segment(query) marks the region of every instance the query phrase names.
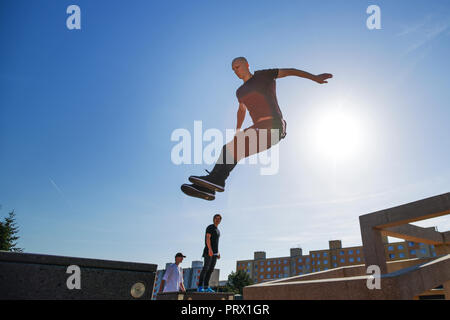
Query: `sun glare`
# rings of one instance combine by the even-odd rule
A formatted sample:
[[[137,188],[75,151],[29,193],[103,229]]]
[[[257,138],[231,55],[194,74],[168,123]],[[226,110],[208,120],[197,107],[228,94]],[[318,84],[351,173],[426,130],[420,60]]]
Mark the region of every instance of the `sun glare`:
[[[357,154],[361,147],[362,133],[360,123],[356,117],[348,112],[347,112],[341,108],[338,109],[330,110],[319,116],[315,129],[314,136],[315,138],[314,145],[320,153],[327,157],[337,160],[343,160],[348,159]]]

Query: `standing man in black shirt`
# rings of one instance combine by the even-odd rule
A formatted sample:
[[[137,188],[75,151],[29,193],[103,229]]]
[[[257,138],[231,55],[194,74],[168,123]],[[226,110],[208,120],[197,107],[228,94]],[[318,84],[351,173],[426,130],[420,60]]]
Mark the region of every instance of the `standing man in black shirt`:
[[[214,292],[214,290],[209,287],[209,283],[211,275],[214,269],[217,259],[220,259],[220,254],[218,248],[220,233],[218,226],[220,223],[222,218],[220,214],[215,214],[213,218],[213,224],[209,225],[206,229],[205,240],[205,246],[203,251],[204,265],[199,277],[199,283],[197,291],[200,292]]]

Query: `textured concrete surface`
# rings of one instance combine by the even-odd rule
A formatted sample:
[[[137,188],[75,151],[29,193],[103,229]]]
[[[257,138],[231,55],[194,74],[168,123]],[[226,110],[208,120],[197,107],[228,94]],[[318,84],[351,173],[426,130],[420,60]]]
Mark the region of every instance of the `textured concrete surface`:
[[[0,252],[0,299],[151,299],[157,265],[150,264],[92,259],[23,253]],[[80,267],[80,289],[68,289],[67,281],[73,274],[67,272],[67,268],[72,265]]]

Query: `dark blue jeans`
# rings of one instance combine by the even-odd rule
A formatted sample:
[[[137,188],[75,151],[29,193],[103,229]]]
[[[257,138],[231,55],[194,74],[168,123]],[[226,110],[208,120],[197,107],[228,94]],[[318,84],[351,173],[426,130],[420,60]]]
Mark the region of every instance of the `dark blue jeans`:
[[[214,270],[215,265],[217,260],[217,256],[215,255],[214,254],[211,258],[208,254],[204,258],[204,265],[199,277],[199,286],[205,287],[209,287],[209,283],[211,275]]]

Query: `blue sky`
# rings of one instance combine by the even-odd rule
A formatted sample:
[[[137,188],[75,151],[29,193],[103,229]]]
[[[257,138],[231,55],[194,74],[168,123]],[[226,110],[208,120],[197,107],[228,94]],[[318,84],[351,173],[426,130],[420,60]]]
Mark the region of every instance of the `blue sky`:
[[[268,257],[288,256],[290,247],[301,246],[305,252],[327,248],[329,239],[342,239],[344,246],[360,245],[359,215],[447,192],[450,186],[449,107],[450,6],[447,1],[320,1],[132,1],[8,1],[0,3],[0,159],[0,191],[1,217],[14,208],[20,228],[20,245],[27,252],[155,263],[162,267],[180,250],[188,256],[183,265],[189,267],[191,260],[201,260],[204,231],[215,213],[222,213],[219,269],[223,280],[235,267],[236,260],[251,259],[254,251],[266,250]],[[169,139],[176,128],[185,128],[192,132],[195,120],[202,120],[204,128],[235,128],[237,105],[235,91],[242,83],[231,70],[231,60],[237,56],[247,56],[251,70],[292,67],[315,73],[334,73],[327,86],[292,77],[277,80],[278,101],[288,125],[287,136],[280,144],[280,168],[277,175],[260,176],[258,165],[238,165],[227,182],[227,190],[212,203],[185,197],[178,188],[192,174],[200,174],[211,165],[174,165],[170,157],[174,142]],[[321,126],[337,109],[347,120],[332,130],[344,130],[348,123],[353,133],[342,136]],[[372,3],[381,7],[381,30],[368,30],[366,9]],[[81,30],[68,30],[66,8],[75,3],[81,8]],[[443,217],[416,224],[426,226],[437,225],[440,231],[450,230],[449,218]],[[333,141],[335,133],[343,139]]]

